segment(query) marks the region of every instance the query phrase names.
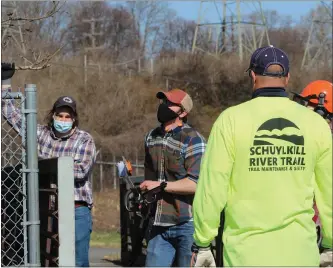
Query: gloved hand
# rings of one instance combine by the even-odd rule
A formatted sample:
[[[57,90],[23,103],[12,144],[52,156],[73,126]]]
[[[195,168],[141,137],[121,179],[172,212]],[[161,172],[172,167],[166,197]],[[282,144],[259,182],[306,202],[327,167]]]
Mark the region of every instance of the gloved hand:
[[[216,265],[215,260],[210,247],[199,247],[195,244],[193,244],[192,247],[192,252],[191,267],[216,267]]]
[[[15,72],[15,63],[1,63],[1,78],[2,82],[4,80],[11,79]]]
[[[116,165],[118,170],[118,176],[121,177],[125,177],[127,172],[126,166],[123,161],[119,161]]]
[[[322,253],[320,255],[320,267],[333,267],[333,253],[332,249],[324,249]]]

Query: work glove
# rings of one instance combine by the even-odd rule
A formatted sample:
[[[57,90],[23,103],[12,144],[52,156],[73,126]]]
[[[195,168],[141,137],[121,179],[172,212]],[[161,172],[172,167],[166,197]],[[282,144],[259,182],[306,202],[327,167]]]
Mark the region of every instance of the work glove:
[[[211,250],[210,246],[206,247],[201,247],[197,246],[194,242],[191,249],[192,251],[191,267],[216,267],[216,265],[214,257]]]
[[[4,80],[11,79],[15,72],[15,63],[1,63],[1,78],[2,82]]]
[[[121,177],[125,177],[127,172],[126,166],[123,161],[119,161],[116,165],[118,170],[118,176]]]
[[[333,253],[332,249],[323,249],[322,253],[320,255],[320,267],[333,267]]]

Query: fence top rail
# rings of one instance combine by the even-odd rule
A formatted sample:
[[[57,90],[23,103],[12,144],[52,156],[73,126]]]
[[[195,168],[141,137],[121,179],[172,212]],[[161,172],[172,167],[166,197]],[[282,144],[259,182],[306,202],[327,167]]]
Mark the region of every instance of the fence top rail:
[[[96,164],[109,165],[113,166],[117,164],[117,162],[110,162],[100,161],[96,161]],[[131,166],[134,167],[140,168],[144,168],[144,165],[143,164],[139,165],[141,164],[132,164],[131,162]]]
[[[23,98],[23,94],[20,92],[1,92],[1,98],[4,99],[21,99]]]

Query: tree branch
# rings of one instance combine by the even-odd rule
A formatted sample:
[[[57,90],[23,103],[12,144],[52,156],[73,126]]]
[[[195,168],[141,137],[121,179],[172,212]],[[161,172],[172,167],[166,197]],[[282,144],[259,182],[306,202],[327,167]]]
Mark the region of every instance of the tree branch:
[[[19,56],[31,63],[31,65],[25,66],[15,66],[15,69],[18,70],[41,70],[47,68],[51,66],[50,62],[53,57],[66,45],[63,45],[63,46],[59,48],[53,53],[49,55],[47,55],[41,59],[40,60],[38,56],[38,60],[37,61],[33,63],[25,57],[22,55]]]
[[[38,66],[32,66],[34,65],[28,66],[16,66],[15,69],[18,70],[41,70],[47,68],[51,66],[50,64],[44,64],[46,65]]]
[[[62,5],[59,4],[62,2],[57,2],[53,1],[53,8],[43,16],[39,17],[29,18],[20,17],[16,17],[14,18],[9,16],[9,18],[5,20],[1,21],[2,26],[3,25],[7,25],[11,26],[11,22],[16,21],[28,21],[30,22],[42,20],[48,18],[52,16],[56,13],[65,5],[66,1],[62,3]]]

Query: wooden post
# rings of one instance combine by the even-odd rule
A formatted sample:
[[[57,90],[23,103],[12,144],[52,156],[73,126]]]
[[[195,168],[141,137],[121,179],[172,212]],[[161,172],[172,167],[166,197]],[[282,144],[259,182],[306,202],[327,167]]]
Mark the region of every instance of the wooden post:
[[[116,168],[117,169],[116,165],[113,165],[113,188],[116,189],[117,189],[117,172]],[[116,158],[114,154],[113,155],[113,163],[116,163]]]
[[[103,164],[101,163],[100,166],[100,192],[103,192]],[[100,149],[100,161],[102,162],[103,161],[102,156],[102,149]]]
[[[86,92],[87,89],[87,56],[85,53],[84,58],[84,86]]]
[[[98,68],[99,78],[101,81],[102,77],[101,64],[98,64]]]
[[[154,70],[154,62],[153,58],[150,59],[151,65],[151,73],[153,76]]]
[[[169,81],[167,77],[166,79],[166,89],[168,92],[169,88]]]
[[[142,72],[141,71],[141,60],[139,57],[138,62],[138,73]]]

